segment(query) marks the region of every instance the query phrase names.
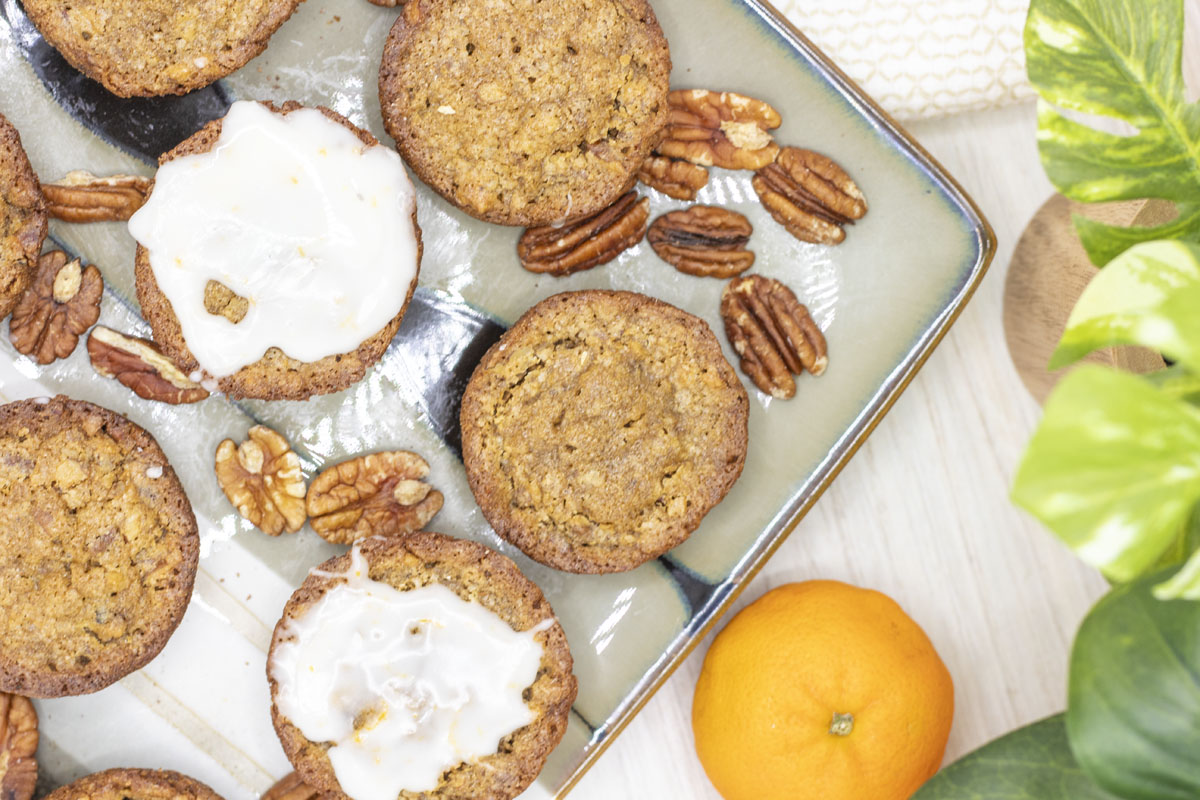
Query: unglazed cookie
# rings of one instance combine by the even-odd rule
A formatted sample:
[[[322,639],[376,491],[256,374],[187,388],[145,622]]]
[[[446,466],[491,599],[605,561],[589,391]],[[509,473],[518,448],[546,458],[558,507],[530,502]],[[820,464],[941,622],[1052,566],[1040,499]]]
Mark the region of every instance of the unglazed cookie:
[[[671,64],[667,42],[647,0],[413,0],[391,28],[381,66],[379,85],[383,123],[407,162],[425,182],[465,212],[491,223],[532,226],[586,216],[602,210],[632,185],[638,169],[659,138],[668,116],[667,92]]]
[[[741,474],[747,447],[748,397],[707,324],[679,308],[630,292],[585,291],[558,294],[534,306],[489,350],[473,374],[463,397],[461,420],[464,464],[472,492],[495,531],[537,561],[570,572],[595,573],[629,570],[683,542]]]
[[[39,181],[22,147],[18,131],[0,114],[0,320],[8,316],[30,284],[47,231],[48,216]]]
[[[115,413],[86,402],[59,396],[49,400],[27,400],[0,406],[0,643],[0,690],[39,698],[95,692],[148,663],[161,650],[180,621],[190,599],[200,546],[195,518],[183,488],[155,440],[145,430]]]
[[[207,0],[202,3],[161,0],[90,0],[84,3],[67,0],[24,0],[25,11],[47,41],[76,68],[120,97],[180,95],[207,85],[235,71],[264,50],[272,33],[295,11],[301,0]]]
[[[127,768],[114,768],[88,775],[58,789],[45,796],[45,800],[223,800],[210,787],[192,778],[174,771]]]
[[[361,539],[350,552],[317,566],[290,598],[274,631],[268,662],[273,722],[286,754],[304,783],[329,797],[357,800],[418,800],[479,798],[509,800],[530,785],[563,735],[577,688],[565,635],[540,590],[505,557],[480,544],[431,532]]]
[[[396,332],[417,283],[421,249],[414,190],[398,157],[366,132],[329,109],[307,109],[292,101],[281,106],[239,101],[224,119],[213,121],[160,159],[160,169],[148,200],[128,224],[138,243],[135,270],[138,297],[157,344],[186,373],[215,378],[216,386],[231,397],[298,400],[347,388],[381,357]],[[189,169],[211,156],[216,169]],[[228,145],[235,132],[240,149]]]

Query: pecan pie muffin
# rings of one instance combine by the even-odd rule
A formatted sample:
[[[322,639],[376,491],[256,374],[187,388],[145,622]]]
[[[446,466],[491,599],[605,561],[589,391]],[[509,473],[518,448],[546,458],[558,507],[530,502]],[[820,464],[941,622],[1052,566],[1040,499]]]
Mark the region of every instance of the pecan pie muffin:
[[[543,593],[506,557],[478,543],[427,532],[360,539],[351,551],[317,566],[287,602],[272,639],[267,668],[275,730],[301,781],[322,797],[361,800],[385,796],[411,800],[482,798],[507,800],[519,794],[538,776],[547,756],[562,738],[578,688],[565,635]]]
[[[396,332],[416,286],[422,249],[413,189],[400,160],[369,133],[327,108],[309,109],[294,101],[282,104],[238,102],[225,118],[213,121],[160,158],[160,169],[145,206],[130,220],[130,231],[138,241],[135,265],[137,296],[156,343],[182,371],[200,381],[211,373],[199,348],[225,355],[215,335],[228,336],[228,346],[256,336],[263,343],[245,363],[203,384],[234,397],[299,400],[341,390],[363,378],[365,371],[383,355]],[[324,200],[306,202],[294,211],[316,215],[307,229],[296,230],[296,214],[285,204],[288,188],[305,186],[335,148],[323,142],[329,131],[313,133],[319,141],[298,143],[280,158],[298,158],[289,182],[260,196],[260,181],[233,165],[230,175],[244,174],[245,184],[222,186],[220,197],[210,197],[206,212],[216,205],[233,209],[230,219],[220,219],[205,227],[215,233],[209,238],[175,205],[189,199],[177,195],[156,204],[155,192],[162,192],[163,167],[178,159],[213,152],[228,120],[246,118],[262,108],[284,118],[307,113],[309,126],[317,112],[339,132],[354,134],[354,146],[362,157],[388,156],[409,192],[394,203],[405,216],[381,216],[377,229],[386,226],[405,238],[406,252],[388,251],[395,264],[352,262],[362,268],[359,296],[337,297],[347,276],[347,257],[337,239],[338,226],[323,216]],[[163,277],[176,278],[191,252],[164,252],[158,265],[148,237],[165,227],[172,236],[188,230],[199,248],[221,238],[243,212],[240,199],[267,197],[267,221],[242,227],[241,236],[259,238],[246,244],[274,261],[231,250],[223,264],[203,263],[192,272],[202,291],[188,304],[173,303],[161,284]],[[306,360],[291,351],[294,342],[305,340],[323,344],[322,323],[336,331],[356,333],[344,350]],[[261,294],[248,300],[217,280],[203,281],[209,271],[244,267],[261,270],[245,282]],[[365,330],[351,318],[357,308],[382,306],[380,295],[384,276],[396,282],[395,300],[377,325]],[[318,263],[309,251],[314,237],[331,230],[333,259]],[[201,332],[191,340],[185,339],[186,327],[180,320],[184,310]],[[382,208],[389,197],[365,197],[368,213]],[[331,288],[324,290],[312,284],[312,276],[322,271]],[[150,212],[159,215],[158,228],[140,224]],[[312,313],[303,312],[295,304],[300,300],[314,304]],[[281,295],[278,287],[288,280],[292,296]],[[349,185],[349,192],[363,202],[364,193]],[[262,123],[251,118],[238,132]],[[285,251],[296,258],[289,264],[280,254]],[[264,322],[261,314],[275,315]]]
[[[30,284],[47,231],[48,216],[39,181],[22,147],[18,131],[0,114],[0,320],[8,316]]]
[[[656,143],[667,120],[667,93],[671,63],[666,39],[647,0],[502,0],[418,0],[408,3],[390,31],[378,79],[384,125],[407,162],[425,182],[466,213],[497,224],[533,226],[590,215],[604,209],[631,185],[641,164]]]
[[[584,291],[558,294],[532,307],[485,355],[466,387],[461,410],[463,458],[470,487],[493,529],[536,561],[579,574],[629,570],[683,542],[741,474],[747,447],[748,397],[707,323],[681,310],[643,295],[628,292]]]
[[[61,396],[51,399],[27,400],[0,406],[0,690],[35,697],[53,697],[97,691],[149,662],[161,650],[180,621],[190,599],[200,546],[195,518],[183,488],[155,440],[143,429],[112,411]]]
[[[203,4],[165,0],[94,0],[84,3],[67,0],[24,0],[25,11],[49,44],[59,51],[73,66],[120,97],[178,95],[203,87],[233,72],[266,49],[269,37],[292,15],[301,0],[207,0]]]
[[[199,781],[175,771],[128,768],[114,768],[88,775],[58,789],[45,796],[45,800],[223,800],[211,788]]]

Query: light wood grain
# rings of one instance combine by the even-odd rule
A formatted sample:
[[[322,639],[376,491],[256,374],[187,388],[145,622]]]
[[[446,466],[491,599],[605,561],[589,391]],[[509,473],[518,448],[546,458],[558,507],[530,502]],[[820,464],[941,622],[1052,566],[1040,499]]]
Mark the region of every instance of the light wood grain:
[[[1068,649],[1081,617],[1106,588],[1101,578],[1007,500],[1011,477],[1039,412],[1008,358],[1001,317],[1005,272],[1022,228],[1051,192],[1036,153],[1034,105],[1026,104],[913,125],[910,130],[973,195],[996,230],[1000,249],[989,274],[956,326],[872,437],[740,599],[734,611],[778,584],[813,578],[835,578],[888,592],[926,629],[955,678],[957,708],[946,759],[952,760],[1010,729],[1064,709]],[[704,641],[575,789],[572,798],[695,798],[718,800],[694,754],[690,724],[691,696],[708,640]]]
[[[1096,221],[1119,226],[1153,226],[1169,221],[1175,212],[1172,204],[1156,200],[1142,200],[1118,203],[1087,205],[1076,203],[1056,193],[1034,215],[1019,239],[1006,278],[1003,308],[1003,323],[1010,356],[1025,386],[1039,403],[1043,403],[1053,386],[1078,364],[1096,363],[1140,373],[1161,369],[1165,366],[1159,355],[1143,348],[1123,347],[1098,350],[1071,367],[1049,371],[1046,366],[1062,334],[1071,311],[1079,297],[1098,271],[1089,259],[1074,229],[1072,215],[1084,215]]]

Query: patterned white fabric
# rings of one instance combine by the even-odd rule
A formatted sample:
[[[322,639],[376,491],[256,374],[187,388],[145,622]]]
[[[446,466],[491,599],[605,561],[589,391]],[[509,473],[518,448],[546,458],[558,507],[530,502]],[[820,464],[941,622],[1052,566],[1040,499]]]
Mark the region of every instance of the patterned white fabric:
[[[775,0],[775,6],[893,115],[901,119],[929,118],[968,110],[1002,105],[1033,95],[1025,74],[1022,33],[1029,0]]]

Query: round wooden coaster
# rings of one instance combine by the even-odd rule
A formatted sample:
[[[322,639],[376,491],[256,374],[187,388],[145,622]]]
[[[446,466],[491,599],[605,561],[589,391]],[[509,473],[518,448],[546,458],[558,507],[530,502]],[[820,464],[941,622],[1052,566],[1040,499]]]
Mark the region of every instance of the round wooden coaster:
[[[1035,214],[1017,242],[1007,275],[1004,295],[1003,322],[1010,356],[1024,384],[1038,402],[1042,404],[1053,387],[1073,366],[1051,372],[1046,366],[1062,334],[1071,311],[1084,289],[1098,270],[1090,261],[1074,229],[1071,214],[1085,214],[1092,219],[1114,225],[1156,225],[1167,221],[1175,214],[1171,204],[1157,200],[1085,205],[1074,202],[1056,193]],[[1117,347],[1096,351],[1078,363],[1099,363],[1143,374],[1163,367],[1165,363],[1157,353],[1139,347]]]

